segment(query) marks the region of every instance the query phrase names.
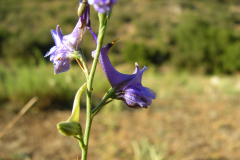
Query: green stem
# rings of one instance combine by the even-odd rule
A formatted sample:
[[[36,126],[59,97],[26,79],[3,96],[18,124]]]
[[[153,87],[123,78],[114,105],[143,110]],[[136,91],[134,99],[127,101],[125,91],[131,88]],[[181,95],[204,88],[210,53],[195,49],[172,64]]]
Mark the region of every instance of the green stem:
[[[79,136],[75,136],[73,137],[79,141],[79,146],[83,149],[81,150],[85,149],[85,146],[82,138],[77,137]]]
[[[88,78],[87,87],[87,101],[86,116],[86,123],[85,130],[84,139],[85,149],[82,149],[82,160],[86,160],[87,157],[88,145],[89,138],[92,121],[91,116],[91,91],[92,93],[91,88],[92,88],[90,82],[91,82]]]
[[[101,108],[107,104],[107,100],[111,97],[115,90],[116,89],[111,89],[111,90],[101,101],[93,110],[92,113],[92,120],[93,118],[101,109]]]
[[[109,20],[111,13],[110,11],[109,13],[105,14],[98,14],[99,18],[100,25],[99,26],[99,32],[97,41],[97,45],[96,54],[94,58],[91,70],[89,75],[87,79],[87,100],[86,115],[86,122],[84,138],[84,142],[85,148],[82,148],[82,160],[86,160],[87,159],[88,145],[88,144],[90,133],[93,117],[91,114],[92,94],[92,90],[93,80],[95,73],[98,61],[98,58],[102,47],[104,35],[106,31]],[[99,111],[101,109],[100,107]]]
[[[99,29],[99,33],[97,41],[96,55],[95,55],[90,73],[87,79],[87,98],[86,117],[86,124],[85,129],[84,140],[85,148],[82,148],[82,160],[86,160],[87,158],[88,146],[90,131],[92,122],[91,109],[91,103],[92,89],[93,81],[97,64],[98,63],[98,59],[103,42],[104,35],[108,24],[111,13],[111,12],[107,14],[99,14],[99,18],[100,24]]]
[[[82,148],[82,156],[81,160],[86,160],[87,156],[87,148],[86,150],[87,146],[84,147],[86,148]],[[79,143],[80,143],[80,142],[79,141]]]

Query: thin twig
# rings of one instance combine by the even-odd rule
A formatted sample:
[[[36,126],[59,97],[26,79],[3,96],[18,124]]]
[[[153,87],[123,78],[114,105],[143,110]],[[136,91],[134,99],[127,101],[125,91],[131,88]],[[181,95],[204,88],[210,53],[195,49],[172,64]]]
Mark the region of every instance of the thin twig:
[[[38,99],[37,97],[33,97],[20,111],[12,120],[11,122],[6,125],[4,129],[0,132],[0,140],[12,127],[24,114]]]
[[[82,62],[78,60],[80,59],[75,59],[79,65],[82,69],[86,76],[86,78],[88,78],[89,72],[88,68],[86,64],[87,63],[82,63]]]
[[[76,60],[77,62],[82,69],[84,72],[85,70],[83,66],[79,60],[77,58]]]

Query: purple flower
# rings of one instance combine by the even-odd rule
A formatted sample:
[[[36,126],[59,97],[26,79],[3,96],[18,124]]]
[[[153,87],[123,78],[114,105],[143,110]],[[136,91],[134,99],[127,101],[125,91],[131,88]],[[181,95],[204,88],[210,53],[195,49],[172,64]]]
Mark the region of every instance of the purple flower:
[[[118,72],[112,65],[109,59],[108,54],[109,49],[113,46],[114,42],[110,43],[109,43],[101,49],[101,52],[99,56],[99,60],[102,68],[106,76],[112,87],[113,88],[115,88],[115,94],[113,98],[115,98],[123,101],[128,107],[136,109],[139,108],[147,108],[152,103],[152,99],[156,99],[156,94],[150,89],[142,86],[141,82],[143,73],[147,68],[145,66],[140,72],[140,67],[136,62],[135,65],[135,70],[133,74],[129,75]],[[96,51],[93,51],[92,56],[94,56]]]
[[[94,7],[96,11],[102,14],[109,12],[113,6],[113,5],[117,3],[117,0],[88,0],[88,3]]]
[[[56,74],[68,71],[70,68],[71,60],[72,60],[71,56],[75,51],[79,51],[86,29],[86,28],[90,28],[90,23],[89,16],[90,8],[88,4],[87,6],[84,13],[83,14],[79,19],[76,25],[71,34],[67,35],[63,35],[63,34],[58,24],[55,30],[51,30],[51,33],[54,40],[55,44],[50,50],[44,57],[46,57],[50,55],[50,61],[54,63],[55,65],[54,74]]]

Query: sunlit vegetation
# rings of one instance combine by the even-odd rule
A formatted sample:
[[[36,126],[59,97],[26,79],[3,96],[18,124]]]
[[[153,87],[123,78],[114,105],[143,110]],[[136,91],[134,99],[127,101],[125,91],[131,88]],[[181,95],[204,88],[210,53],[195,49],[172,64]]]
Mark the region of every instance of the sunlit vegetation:
[[[130,62],[131,63],[137,61],[143,65],[151,65],[158,67],[167,64],[180,69],[186,69],[190,71],[205,73],[234,73],[240,70],[240,63],[238,60],[240,56],[240,24],[240,17],[239,4],[232,1],[172,1],[168,2],[162,1],[131,1],[121,0],[114,9],[106,38],[105,43],[113,41],[113,37],[121,39],[112,50],[111,54],[115,54],[117,58],[116,63]],[[2,1],[0,7],[0,18],[1,22],[0,29],[0,59],[9,65],[9,59],[19,59],[19,63],[29,64],[28,58],[33,57],[38,61],[41,59],[34,54],[36,48],[44,55],[54,44],[50,33],[50,29],[54,29],[58,23],[62,29],[64,34],[70,33],[78,19],[76,12],[78,5],[75,1],[31,1],[23,0],[19,1],[14,0],[10,1]],[[91,61],[90,52],[95,49],[95,45],[91,36],[87,32],[82,47],[88,60]],[[92,9],[91,20],[92,18],[92,28],[96,33],[98,28],[96,12]]]
[[[134,67],[134,62],[138,62],[141,67],[147,66],[156,70],[151,70],[150,74],[160,76],[157,73],[165,68],[170,68],[181,72],[207,74],[230,74],[237,73],[240,68],[240,8],[239,4],[232,1],[171,1],[167,2],[163,1],[134,1],[120,0],[114,9],[104,44],[108,43],[120,37],[120,39],[111,50],[109,54],[111,61],[115,66],[128,62],[130,66]],[[5,102],[13,102],[21,106],[34,95],[42,97],[46,102],[40,105],[44,107],[49,105],[53,102],[61,100],[70,103],[74,94],[77,89],[76,84],[80,84],[84,82],[84,77],[76,63],[72,63],[72,68],[69,72],[55,76],[53,74],[53,66],[48,58],[43,58],[44,54],[55,44],[50,33],[50,29],[55,29],[56,25],[59,24],[64,34],[70,33],[78,19],[76,12],[78,5],[75,1],[42,1],[12,0],[12,1],[0,1],[0,21],[1,19],[0,31],[0,101]],[[88,61],[92,62],[91,51],[95,49],[95,44],[90,34],[86,32],[85,39],[82,44],[82,48]],[[97,18],[97,13],[91,8],[92,28],[96,33],[98,29]],[[107,90],[110,85],[99,85],[96,81],[95,86],[95,91],[99,91],[103,88]],[[127,68],[125,73],[131,73]],[[96,92],[97,97],[100,92]],[[102,95],[105,91],[106,90],[102,90]],[[157,80],[157,77],[151,77]],[[102,76],[100,71],[99,76]]]

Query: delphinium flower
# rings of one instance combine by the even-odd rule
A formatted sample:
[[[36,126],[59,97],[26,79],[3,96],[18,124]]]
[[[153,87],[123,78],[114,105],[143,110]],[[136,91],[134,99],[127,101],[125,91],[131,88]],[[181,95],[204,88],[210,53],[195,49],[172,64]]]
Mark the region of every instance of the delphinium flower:
[[[70,68],[71,60],[72,60],[71,56],[75,51],[79,51],[85,32],[87,28],[90,28],[90,19],[89,21],[90,8],[88,4],[83,14],[79,19],[76,25],[71,34],[67,35],[63,35],[61,28],[57,24],[56,31],[51,29],[51,33],[54,40],[55,44],[50,50],[44,57],[46,57],[50,55],[50,61],[54,63],[55,65],[54,74],[56,74],[68,71]]]
[[[113,97],[111,98],[122,100],[128,107],[136,109],[139,108],[147,108],[152,103],[152,99],[156,99],[156,94],[150,89],[146,87],[143,87],[141,83],[143,72],[148,68],[144,67],[141,71],[139,66],[136,62],[135,65],[135,70],[133,74],[129,75],[118,72],[112,65],[109,59],[108,54],[109,49],[113,46],[114,42],[110,43],[109,43],[102,48],[99,56],[99,60],[102,68],[112,88],[115,88],[115,93]],[[92,51],[92,56],[94,57],[96,51]]]
[[[109,12],[113,6],[113,5],[117,3],[117,0],[88,0],[88,3],[94,7],[96,11],[103,14]]]

